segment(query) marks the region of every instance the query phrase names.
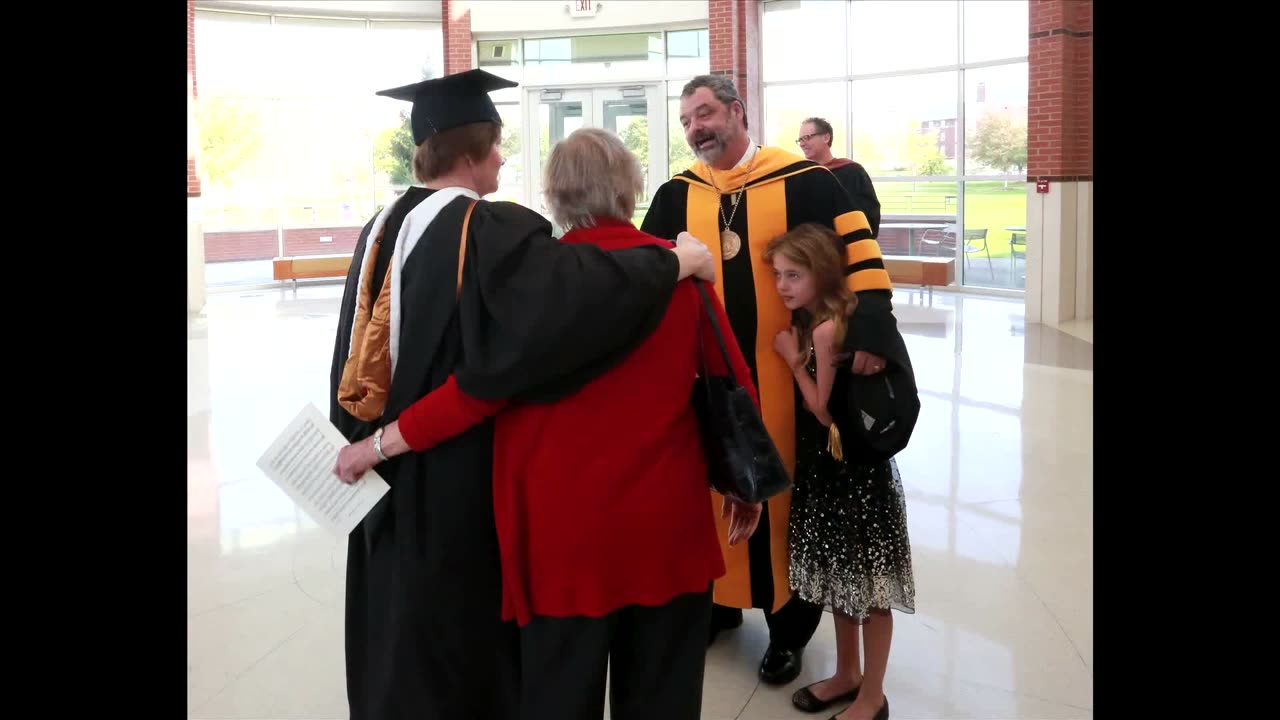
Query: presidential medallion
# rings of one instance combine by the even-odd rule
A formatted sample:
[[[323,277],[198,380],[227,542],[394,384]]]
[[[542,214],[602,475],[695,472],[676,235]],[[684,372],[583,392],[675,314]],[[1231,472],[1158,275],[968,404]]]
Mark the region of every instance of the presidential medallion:
[[[720,233],[722,256],[722,260],[729,260],[735,257],[741,249],[742,242],[739,236],[734,231],[726,229]]]

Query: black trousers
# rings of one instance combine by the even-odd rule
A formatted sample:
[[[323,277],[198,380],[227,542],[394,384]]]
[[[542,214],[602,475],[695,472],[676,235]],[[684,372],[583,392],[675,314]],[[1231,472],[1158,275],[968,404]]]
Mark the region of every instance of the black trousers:
[[[825,607],[804,600],[793,594],[790,600],[774,614],[765,609],[765,617],[769,630],[770,644],[778,648],[790,650],[802,650],[812,638],[822,620]],[[756,531],[748,541],[751,584],[751,594],[756,603],[771,608],[774,591],[772,579],[771,550],[770,542],[771,532],[767,503]],[[719,605],[713,607],[712,622],[717,627],[737,626],[742,621],[742,610]]]
[[[769,630],[770,644],[780,649],[795,650],[803,649],[812,638],[821,622],[824,612],[824,606],[810,603],[794,595],[776,614],[765,611],[765,619]],[[721,627],[737,625],[741,621],[743,610],[715,604],[713,609],[714,623]]]
[[[562,618],[536,617],[521,630],[521,720],[602,720],[607,672],[610,686],[610,711],[612,720],[698,720],[701,715],[703,678],[712,600],[710,588],[705,592],[680,595],[661,607],[628,606],[601,618],[578,617]]]

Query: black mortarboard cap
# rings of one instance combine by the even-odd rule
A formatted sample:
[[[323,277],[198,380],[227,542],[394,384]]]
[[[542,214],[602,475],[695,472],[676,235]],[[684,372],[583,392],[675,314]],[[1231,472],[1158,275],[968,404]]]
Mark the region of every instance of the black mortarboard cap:
[[[502,122],[500,116],[488,93],[499,89],[515,87],[519,84],[480,69],[473,69],[438,78],[377,92],[377,95],[412,102],[411,125],[415,144],[420,144],[438,132],[469,123],[488,121]]]
[[[910,366],[891,361],[880,372],[870,375],[858,375],[851,372],[846,361],[837,371],[828,408],[841,434],[844,457],[860,462],[875,463],[887,461],[907,446],[917,422],[921,406],[913,370]]]

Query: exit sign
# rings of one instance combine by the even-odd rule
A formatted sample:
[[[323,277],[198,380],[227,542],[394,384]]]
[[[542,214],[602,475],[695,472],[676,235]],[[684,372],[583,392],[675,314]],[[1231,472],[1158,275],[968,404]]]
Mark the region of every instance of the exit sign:
[[[570,0],[569,5],[570,13],[571,17],[593,17],[598,11],[600,4],[594,0]]]

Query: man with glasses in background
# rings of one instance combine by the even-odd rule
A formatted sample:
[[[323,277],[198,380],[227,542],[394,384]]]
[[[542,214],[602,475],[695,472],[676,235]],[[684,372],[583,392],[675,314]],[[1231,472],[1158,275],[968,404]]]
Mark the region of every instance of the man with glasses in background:
[[[811,117],[803,122],[800,129],[800,136],[796,141],[806,159],[824,166],[832,172],[851,196],[856,206],[864,212],[872,230],[873,237],[878,238],[878,229],[880,221],[880,204],[869,175],[862,165],[850,159],[834,157],[832,151],[834,132],[829,122],[819,117]]]

